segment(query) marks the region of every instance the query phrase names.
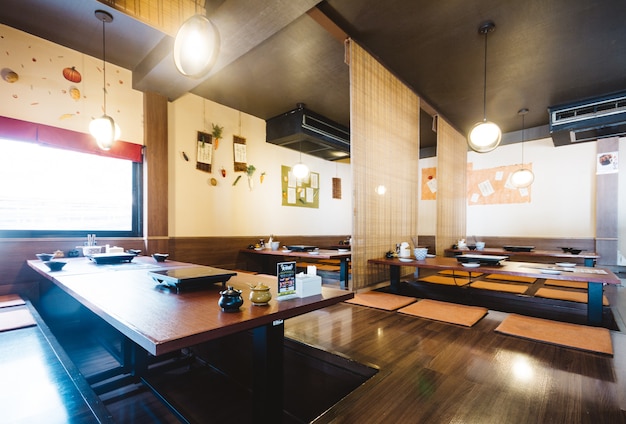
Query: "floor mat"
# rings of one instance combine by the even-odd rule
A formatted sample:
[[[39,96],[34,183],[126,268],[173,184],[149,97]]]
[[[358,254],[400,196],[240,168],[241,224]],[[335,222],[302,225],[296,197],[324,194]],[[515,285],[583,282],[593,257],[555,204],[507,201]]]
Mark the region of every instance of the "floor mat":
[[[398,310],[398,312],[414,316],[470,327],[475,324],[487,314],[487,308],[472,306],[460,305],[452,303],[424,299]]]
[[[613,356],[613,350],[611,338],[609,330],[604,328],[592,327],[543,319],[511,314],[494,330],[501,333],[523,338],[577,349],[587,351],[607,354]]]
[[[516,276],[510,275],[494,274],[490,274],[485,277],[485,278],[494,279],[505,281],[509,281],[527,283],[531,284],[535,282],[537,278],[530,277]]]
[[[449,277],[437,275],[433,275],[421,278],[418,280],[431,283],[447,285],[456,286],[462,286],[466,285],[471,281],[467,278],[453,277]]]
[[[15,294],[7,294],[9,295],[4,295],[0,296],[0,308],[22,305],[26,304],[25,303],[25,302],[19,295]]]
[[[572,281],[562,280],[546,279],[544,283],[545,285],[563,287],[571,288],[586,289],[588,288],[588,283],[584,282]]]
[[[24,306],[15,306],[17,307],[5,308],[0,309],[0,332],[22,328],[36,325],[36,322],[28,309]]]
[[[391,311],[396,310],[415,302],[415,298],[388,293],[373,291],[366,291],[368,292],[356,293],[354,298],[344,302],[362,306],[366,306]]]
[[[570,301],[582,303],[588,303],[588,296],[586,292],[577,292],[565,290],[546,288],[545,287],[538,289],[534,296],[545,298]],[[603,306],[609,306],[609,302],[607,297],[603,294]]]
[[[480,289],[498,291],[506,292],[510,293],[523,294],[528,288],[528,286],[520,285],[516,284],[500,283],[484,281],[477,281],[470,284],[470,287]]]

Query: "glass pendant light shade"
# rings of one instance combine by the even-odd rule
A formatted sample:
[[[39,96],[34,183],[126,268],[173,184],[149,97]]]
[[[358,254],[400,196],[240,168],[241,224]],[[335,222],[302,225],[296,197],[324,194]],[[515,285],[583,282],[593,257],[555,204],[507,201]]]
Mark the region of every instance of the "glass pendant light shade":
[[[95,119],[90,122],[89,129],[90,133],[95,139],[100,149],[105,150],[109,150],[115,141],[119,140],[121,133],[120,128],[111,117],[105,114],[99,118]]]
[[[498,125],[489,121],[484,121],[478,123],[473,126],[468,136],[468,143],[471,149],[479,153],[485,153],[494,150],[500,144],[502,137],[502,132]]]
[[[301,162],[299,162],[292,167],[292,171],[294,176],[299,179],[305,178],[309,175],[309,170],[308,166]]]
[[[500,144],[502,137],[502,133],[498,125],[487,120],[486,115],[486,99],[487,65],[487,34],[495,30],[495,24],[492,22],[487,22],[479,27],[478,33],[484,35],[484,69],[483,102],[483,121],[475,124],[470,131],[468,135],[468,144],[471,149],[479,153],[485,153],[493,150]]]
[[[523,168],[523,166],[513,173],[510,178],[511,184],[517,188],[524,188],[529,187],[533,183],[534,179],[534,175],[532,171],[528,169]]]
[[[202,15],[196,14],[182,24],[177,33],[174,44],[174,58],[175,64],[179,72],[186,76],[198,78],[204,75],[211,69],[215,62],[218,54],[220,42],[219,33],[214,25],[209,19]]]

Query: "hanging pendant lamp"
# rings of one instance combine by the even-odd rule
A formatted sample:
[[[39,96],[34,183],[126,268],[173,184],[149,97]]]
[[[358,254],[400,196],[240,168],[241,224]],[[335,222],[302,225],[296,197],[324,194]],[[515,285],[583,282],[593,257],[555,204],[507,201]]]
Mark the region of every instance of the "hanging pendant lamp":
[[[471,149],[479,153],[485,153],[493,150],[499,145],[502,138],[502,133],[498,125],[487,120],[486,115],[486,92],[487,70],[487,35],[495,30],[495,24],[492,22],[488,22],[480,26],[478,33],[484,35],[485,43],[484,66],[484,79],[483,102],[483,121],[476,123],[472,128],[468,136],[468,144]]]
[[[175,38],[174,47],[174,59],[176,67],[181,74],[194,78],[199,78],[209,72],[215,63],[218,55],[220,44],[219,32],[213,23],[206,17],[200,14],[195,14],[183,23],[179,29]]]
[[[534,175],[532,171],[524,167],[524,142],[525,116],[529,110],[524,108],[518,111],[518,115],[522,115],[522,134],[521,138],[522,160],[520,169],[516,170],[511,176],[510,180],[511,184],[517,188],[524,188],[528,187],[533,183],[534,179]]]
[[[100,118],[94,119],[90,122],[89,131],[95,139],[101,150],[110,150],[114,142],[120,138],[121,131],[119,127],[115,122],[112,117],[108,116],[106,112],[106,52],[105,29],[105,24],[113,21],[113,16],[108,12],[101,10],[95,10],[95,17],[102,22],[103,77],[103,114]]]
[[[302,162],[302,153],[301,146],[302,142],[300,140],[300,158],[299,162],[292,167],[292,172],[295,177],[299,179],[302,179],[307,177],[309,173],[309,169],[307,165]]]

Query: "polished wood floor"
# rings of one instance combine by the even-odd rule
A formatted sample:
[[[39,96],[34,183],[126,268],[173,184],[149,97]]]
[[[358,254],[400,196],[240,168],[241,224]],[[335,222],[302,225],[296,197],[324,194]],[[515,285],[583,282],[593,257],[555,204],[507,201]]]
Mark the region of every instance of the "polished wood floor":
[[[374,368],[378,372],[329,408],[307,421],[320,423],[626,423],[626,292],[624,287],[613,287],[606,290],[619,330],[611,331],[615,356],[609,357],[496,334],[494,330],[507,313],[490,310],[487,316],[470,329],[355,305],[341,304],[285,321],[286,336],[295,341],[335,354],[344,359]],[[141,385],[103,396],[106,405],[119,423],[170,423],[179,421],[154,395]],[[110,360],[100,347],[67,334],[61,340],[68,353],[84,373],[94,372]],[[207,399],[218,398],[214,411],[220,410],[220,406],[246,408],[237,398],[225,398],[219,386],[208,390],[206,384],[213,376],[195,384],[196,390],[202,390]],[[319,394],[307,388],[310,375],[320,371],[296,366],[289,368],[287,377],[304,389],[304,396],[313,399]],[[241,419],[208,414],[196,418],[198,422],[242,422]],[[286,416],[285,422],[307,422],[298,417]],[[191,368],[185,372],[199,375],[208,371]]]

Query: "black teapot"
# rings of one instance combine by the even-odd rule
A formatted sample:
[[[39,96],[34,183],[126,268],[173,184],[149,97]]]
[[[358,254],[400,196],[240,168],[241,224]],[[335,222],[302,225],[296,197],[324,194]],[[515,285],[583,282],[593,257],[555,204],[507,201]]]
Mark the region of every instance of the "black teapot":
[[[242,291],[235,289],[231,286],[228,286],[227,290],[221,291],[220,294],[221,295],[218,304],[224,312],[237,312],[243,303],[243,299],[241,295]]]

